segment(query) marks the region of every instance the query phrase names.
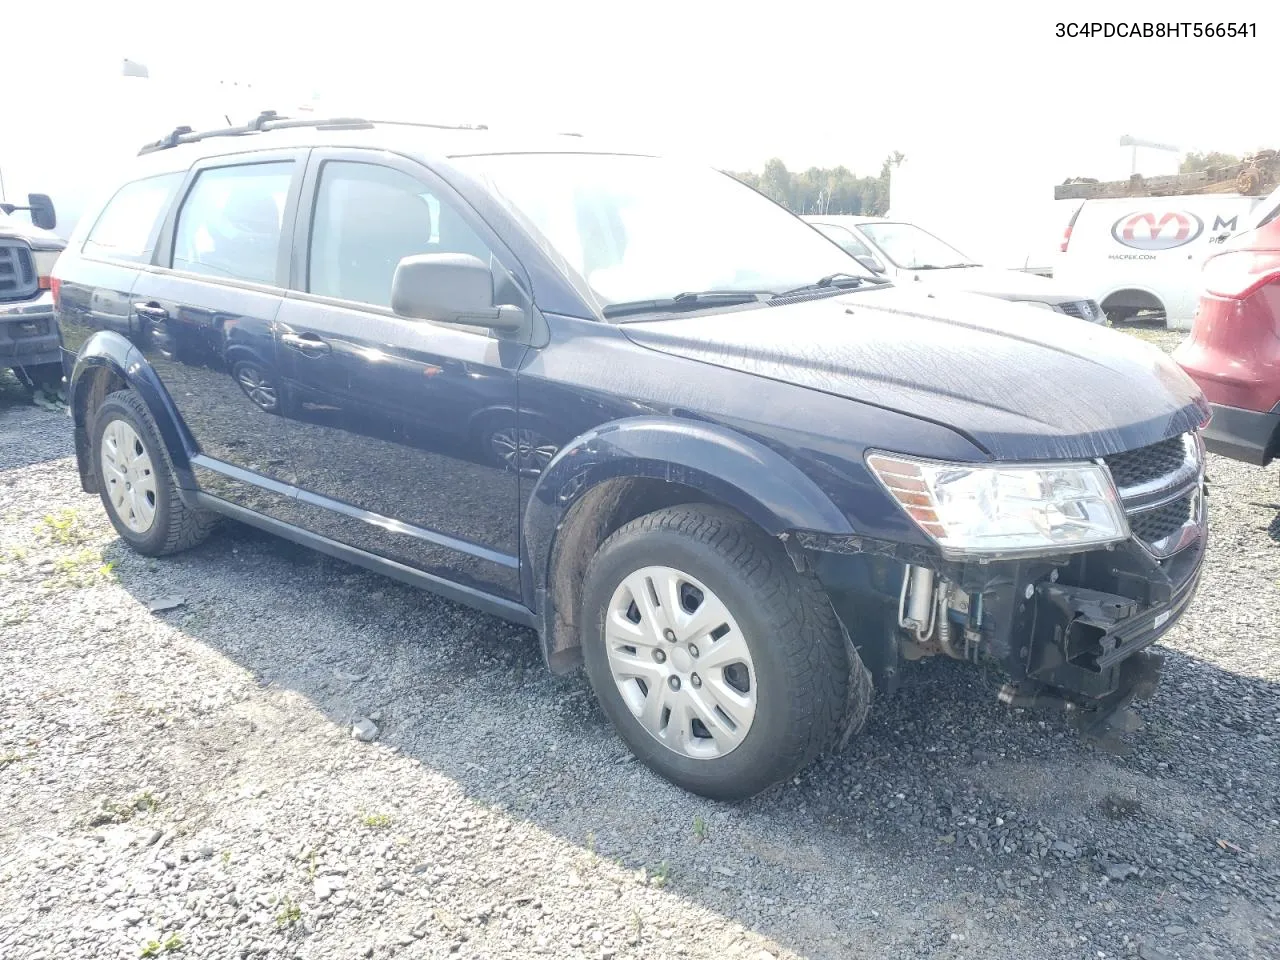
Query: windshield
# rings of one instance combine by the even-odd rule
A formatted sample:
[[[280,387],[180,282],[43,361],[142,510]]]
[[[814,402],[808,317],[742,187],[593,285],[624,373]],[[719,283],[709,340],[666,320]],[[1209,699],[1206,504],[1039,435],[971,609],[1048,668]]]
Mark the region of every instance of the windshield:
[[[858,228],[897,266],[904,269],[925,269],[956,266],[977,266],[975,262],[962,253],[926,231],[912,224],[896,222],[863,222]]]
[[[835,242],[848,253],[856,257],[861,256],[873,256],[872,251],[863,241],[856,237],[852,231],[842,226],[819,222],[812,222],[814,227]]]
[[[667,298],[686,292],[723,291],[783,292],[834,273],[872,277],[854,260],[794,216],[728,175],[666,159],[622,155],[549,153],[455,157],[452,162],[480,179],[552,248],[595,296],[598,308],[610,304]]]

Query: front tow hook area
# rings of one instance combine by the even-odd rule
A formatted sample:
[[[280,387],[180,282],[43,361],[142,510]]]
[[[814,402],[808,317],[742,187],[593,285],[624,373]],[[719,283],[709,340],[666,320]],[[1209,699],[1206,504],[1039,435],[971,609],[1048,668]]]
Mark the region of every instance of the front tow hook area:
[[[1118,729],[1126,733],[1125,725],[1134,722],[1128,718],[1125,708],[1135,700],[1148,700],[1159,686],[1164,662],[1164,656],[1151,650],[1142,650],[1130,656],[1118,666],[1119,675],[1115,691],[1098,699],[1074,696],[1068,692],[1031,680],[1004,684],[998,696],[999,701],[1011,707],[1048,710],[1059,709],[1067,713],[1073,726],[1084,735],[1101,736]]]

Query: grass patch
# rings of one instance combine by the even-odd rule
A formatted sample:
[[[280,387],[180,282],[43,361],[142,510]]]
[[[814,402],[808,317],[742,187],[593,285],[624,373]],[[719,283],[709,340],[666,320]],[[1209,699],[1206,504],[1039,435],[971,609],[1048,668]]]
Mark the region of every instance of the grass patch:
[[[392,822],[392,818],[388,814],[382,813],[367,813],[362,815],[360,821],[365,827],[373,829],[384,829],[390,826]]]
[[[159,807],[161,801],[148,789],[124,801],[120,801],[107,797],[102,798],[99,808],[89,815],[87,824],[91,827],[128,822],[140,812],[151,813]]]
[[[178,932],[174,932],[162,941],[150,940],[142,947],[141,957],[151,957],[158,956],[162,953],[174,952],[182,949],[184,943]]]
[[[280,907],[275,916],[276,925],[281,928],[292,927],[301,920],[302,913],[298,904],[290,897],[286,897],[281,903]]]
[[[76,545],[86,543],[91,536],[91,531],[87,529],[78,512],[71,508],[65,508],[55,513],[45,515],[35,529],[37,533],[56,543],[67,545]]]
[[[668,884],[670,877],[670,868],[668,863],[664,860],[655,867],[645,867],[645,874],[649,885],[658,888],[663,888]]]
[[[102,562],[102,552],[91,548],[84,548],[75,553],[60,557],[53,561],[55,569],[59,572],[67,574],[75,574],[88,568],[105,566]]]
[[[81,587],[88,587],[102,581],[113,582],[118,579],[114,571],[115,563],[110,561],[104,563],[101,550],[93,547],[85,547],[73,553],[59,557],[52,561],[54,578],[60,583]]]

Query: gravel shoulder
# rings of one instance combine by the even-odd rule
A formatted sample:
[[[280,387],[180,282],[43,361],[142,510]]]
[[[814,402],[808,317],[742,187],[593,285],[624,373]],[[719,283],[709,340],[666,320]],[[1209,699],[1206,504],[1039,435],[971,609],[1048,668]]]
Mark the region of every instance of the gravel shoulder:
[[[899,697],[875,705],[866,734],[792,781],[744,805],[721,805],[677,791],[629,759],[579,677],[554,678],[543,669],[532,633],[230,523],[198,550],[156,562],[129,553],[114,535],[96,498],[78,491],[67,417],[28,405],[13,380],[0,380],[0,957],[266,957],[847,958],[1260,958],[1280,956],[1280,491],[1276,473],[1213,459],[1211,552],[1197,601],[1161,647],[1167,658],[1160,692],[1135,710],[1142,729],[1086,740],[1059,715],[1007,709],[995,701],[1000,679],[953,662],[915,664]],[[351,736],[361,719],[377,728],[370,743]]]

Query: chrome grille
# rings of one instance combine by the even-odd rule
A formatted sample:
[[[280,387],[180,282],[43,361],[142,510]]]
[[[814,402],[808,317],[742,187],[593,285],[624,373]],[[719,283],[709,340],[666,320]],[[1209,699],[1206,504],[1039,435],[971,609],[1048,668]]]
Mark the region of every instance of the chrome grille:
[[[1203,447],[1193,434],[1184,434],[1145,447],[1104,458],[1121,498],[1133,536],[1158,558],[1170,556],[1195,540],[1195,527],[1202,522]]]
[[[1057,304],[1057,309],[1068,315],[1089,321],[1097,321],[1101,316],[1101,308],[1094,300],[1083,300],[1081,301],[1068,301]]]
[[[25,242],[10,239],[0,238],[0,301],[26,299],[34,295],[38,290],[38,281],[30,248]]]
[[[1185,495],[1165,505],[1130,516],[1130,525],[1132,533],[1140,540],[1149,544],[1158,543],[1177,533],[1190,521],[1195,519],[1192,513],[1195,499],[1193,495]]]
[[[1117,486],[1121,491],[1156,481],[1177,471],[1187,458],[1186,445],[1182,435],[1146,447],[1106,457],[1105,461]]]

